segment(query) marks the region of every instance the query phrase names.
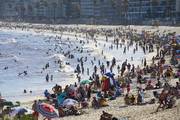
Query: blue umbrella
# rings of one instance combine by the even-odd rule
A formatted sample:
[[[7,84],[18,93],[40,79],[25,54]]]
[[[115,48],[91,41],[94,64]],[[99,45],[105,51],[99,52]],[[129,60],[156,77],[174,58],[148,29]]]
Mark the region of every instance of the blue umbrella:
[[[105,73],[106,76],[113,78],[113,77],[115,74],[111,72]]]
[[[37,105],[37,112],[41,113],[44,117],[51,118],[57,118],[58,116],[58,115],[55,110],[55,108],[53,106],[46,103],[41,103]]]
[[[112,85],[116,86],[116,82],[114,78],[114,76],[115,74],[111,72],[108,72],[104,74],[109,77],[111,82],[111,79],[113,83],[110,85]]]
[[[180,50],[176,50],[176,53],[179,54],[180,54]]]

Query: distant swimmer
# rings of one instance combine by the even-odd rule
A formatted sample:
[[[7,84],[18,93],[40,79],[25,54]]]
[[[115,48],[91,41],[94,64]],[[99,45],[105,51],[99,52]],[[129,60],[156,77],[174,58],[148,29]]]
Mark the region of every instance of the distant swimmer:
[[[25,76],[28,74],[27,71],[23,71],[22,73],[18,73],[18,76],[24,75]]]
[[[7,70],[8,69],[7,65],[5,68],[4,66],[4,70]]]
[[[26,93],[27,93],[27,90],[25,88],[23,92]]]

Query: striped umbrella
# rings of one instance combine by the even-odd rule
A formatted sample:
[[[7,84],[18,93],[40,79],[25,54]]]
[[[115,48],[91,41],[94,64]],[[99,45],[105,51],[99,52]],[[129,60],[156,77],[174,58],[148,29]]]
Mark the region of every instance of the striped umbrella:
[[[44,117],[50,118],[54,118],[58,117],[58,114],[56,112],[54,107],[53,106],[46,103],[41,103],[37,105],[37,112],[41,113]]]

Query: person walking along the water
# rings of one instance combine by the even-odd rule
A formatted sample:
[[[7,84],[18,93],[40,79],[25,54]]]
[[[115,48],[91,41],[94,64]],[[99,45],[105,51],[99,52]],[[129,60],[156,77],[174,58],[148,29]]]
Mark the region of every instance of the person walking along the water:
[[[49,74],[47,74],[46,77],[46,82],[49,82]]]

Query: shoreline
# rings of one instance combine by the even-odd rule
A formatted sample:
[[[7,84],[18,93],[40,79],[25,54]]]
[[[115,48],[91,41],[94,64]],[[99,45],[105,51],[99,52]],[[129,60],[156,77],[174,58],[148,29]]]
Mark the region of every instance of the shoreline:
[[[160,27],[151,26],[141,25],[143,26],[135,25],[131,25],[127,26],[121,25],[94,25],[78,24],[54,24],[56,25],[52,24],[41,24],[25,23],[8,22],[4,22],[0,21],[0,29],[1,27],[8,28],[16,28],[14,27],[25,28],[39,30],[55,30],[59,28],[67,28],[71,29],[72,28],[94,29],[99,29],[103,28],[106,29],[110,29],[114,28],[123,27],[128,28],[128,27],[137,29],[142,30],[146,30],[155,31],[159,30],[160,32],[161,30],[164,31],[168,27],[168,31],[175,32],[179,34],[180,34],[180,26],[159,26]]]
[[[86,109],[84,110],[90,114],[84,114],[75,118],[78,120],[87,119],[91,118],[95,120],[98,116],[98,120],[100,117],[100,115],[103,110],[104,110],[111,113],[112,114],[116,117],[129,117],[129,113],[130,115],[130,116],[129,120],[136,120],[136,118],[137,117],[138,117],[137,119],[144,120],[154,120],[158,115],[159,119],[157,120],[166,120],[165,116],[166,117],[171,115],[171,118],[169,119],[176,119],[176,116],[172,116],[175,111],[176,108],[170,109],[171,110],[166,110],[162,112],[160,112],[154,115],[150,114],[151,111],[152,113],[157,106],[157,104],[141,106],[136,105],[134,106],[129,106],[126,108],[119,108],[119,105],[122,105],[124,101],[123,102],[123,97],[118,97],[117,99],[112,101],[108,101],[108,103],[111,105],[108,107],[98,109],[100,110],[95,110],[91,108]],[[153,55],[156,54],[156,49],[154,52],[146,55],[144,56],[148,59],[147,60],[148,65],[151,60]],[[23,105],[21,106],[26,106],[30,107],[32,103],[32,101],[29,101],[21,103]],[[73,120],[74,118],[74,116],[69,116],[67,117],[61,118],[59,119],[66,120]],[[53,34],[53,30],[45,30],[45,33],[51,31]],[[42,28],[40,31],[44,32],[43,31]],[[137,116],[135,118],[132,116]],[[74,33],[70,34],[73,35],[74,35]],[[177,102],[179,102],[180,103],[179,99]],[[31,29],[32,31],[33,29],[33,28]],[[13,28],[12,32],[14,30]],[[34,30],[35,32],[36,30],[36,29]],[[166,62],[169,63],[169,61]],[[168,117],[167,120],[169,120]],[[180,30],[180,27],[178,27],[179,28]],[[170,111],[172,112],[167,112]],[[138,113],[139,115],[136,114]],[[21,29],[20,27],[19,29]],[[179,32],[180,34],[180,31]],[[56,32],[55,33],[56,35]],[[166,57],[167,59],[167,56]],[[95,111],[97,112],[94,112]],[[137,112],[134,112],[135,111]]]

